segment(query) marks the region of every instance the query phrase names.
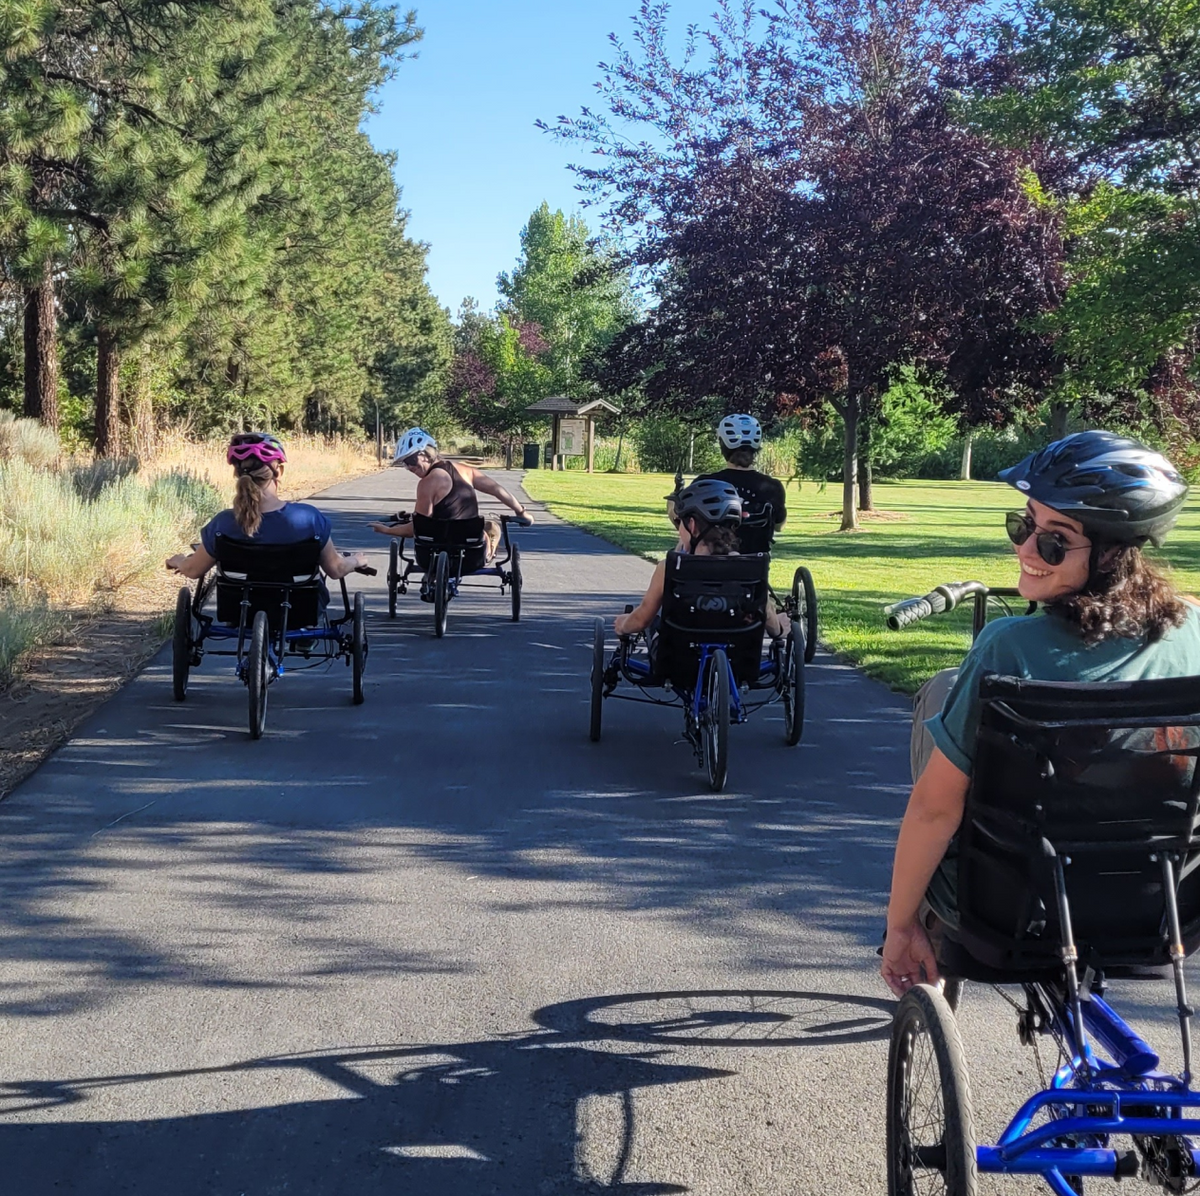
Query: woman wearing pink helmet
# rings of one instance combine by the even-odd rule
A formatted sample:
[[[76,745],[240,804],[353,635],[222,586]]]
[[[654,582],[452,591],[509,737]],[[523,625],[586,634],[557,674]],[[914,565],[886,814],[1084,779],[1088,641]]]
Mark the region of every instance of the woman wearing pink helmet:
[[[278,488],[286,462],[286,454],[279,438],[267,433],[250,432],[234,434],[227,449],[227,460],[234,468],[237,484],[232,508],[221,512],[202,529],[200,546],[190,554],[177,554],[166,561],[166,567],[190,578],[199,578],[216,564],[215,549],[218,535],[265,545],[292,544],[316,538],[321,542],[321,568],[330,579],[339,580],[367,562],[363,553],[341,554],[332,543],[330,522],[322,512],[310,504],[284,501],[279,495]]]

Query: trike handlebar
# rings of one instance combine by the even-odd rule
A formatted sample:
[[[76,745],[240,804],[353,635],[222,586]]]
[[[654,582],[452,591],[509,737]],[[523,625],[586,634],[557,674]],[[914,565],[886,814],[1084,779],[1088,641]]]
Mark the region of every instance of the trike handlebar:
[[[377,568],[367,565],[357,566],[354,572],[370,576],[376,576],[378,572]]]
[[[953,610],[965,598],[988,593],[988,587],[981,582],[967,581],[938,586],[922,598],[911,598],[885,607],[884,611],[890,629],[897,630],[930,616]]]
[[[511,522],[526,527],[533,526],[533,521],[529,516],[512,514],[513,515],[500,515],[501,524],[507,524]]]

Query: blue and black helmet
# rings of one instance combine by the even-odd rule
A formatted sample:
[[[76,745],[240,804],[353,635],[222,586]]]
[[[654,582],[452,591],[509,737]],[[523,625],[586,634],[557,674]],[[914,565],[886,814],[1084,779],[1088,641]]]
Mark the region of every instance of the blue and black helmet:
[[[1031,498],[1078,521],[1089,535],[1102,542],[1140,545],[1148,541],[1159,545],[1174,523],[1189,491],[1186,481],[1163,455],[1137,441],[1105,431],[1084,431],[1061,438],[998,474],[998,478]]]

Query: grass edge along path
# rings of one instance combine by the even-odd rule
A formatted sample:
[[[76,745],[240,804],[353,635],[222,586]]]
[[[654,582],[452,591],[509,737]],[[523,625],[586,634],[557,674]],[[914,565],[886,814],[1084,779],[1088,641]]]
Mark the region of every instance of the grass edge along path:
[[[875,483],[876,514],[865,517],[862,531],[840,533],[840,486],[790,482],[787,487],[788,519],[776,540],[770,574],[778,593],[789,592],[794,569],[802,563],[812,571],[818,594],[821,644],[894,689],[911,694],[938,669],[957,666],[970,643],[970,608],[915,624],[897,633],[887,629],[882,611],[886,603],[926,593],[945,581],[978,580],[997,587],[1016,585],[1016,564],[1003,528],[1003,513],[1024,506],[1020,494],[999,482],[913,481]],[[525,473],[524,489],[560,518],[650,560],[660,560],[676,539],[665,515],[664,496],[674,488],[671,474],[593,474],[536,470]],[[1183,591],[1200,589],[1200,498],[1189,501],[1158,562],[1169,565],[1173,581]]]

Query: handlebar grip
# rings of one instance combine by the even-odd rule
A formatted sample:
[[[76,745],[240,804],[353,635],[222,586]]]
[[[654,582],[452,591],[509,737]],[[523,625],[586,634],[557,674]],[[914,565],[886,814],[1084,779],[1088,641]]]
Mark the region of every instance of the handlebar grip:
[[[528,527],[533,526],[533,520],[527,516],[519,516],[515,519],[521,526]]]
[[[632,613],[635,609],[635,604],[626,604],[624,609],[624,613],[628,614]]]
[[[378,572],[377,568],[366,565],[355,568],[354,572],[370,576],[376,576]]]
[[[912,598],[897,604],[891,608],[887,618],[887,625],[892,630],[899,630],[910,624],[930,616],[936,612],[928,598]]]

